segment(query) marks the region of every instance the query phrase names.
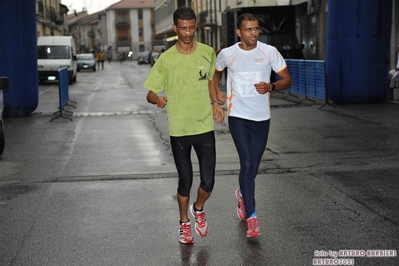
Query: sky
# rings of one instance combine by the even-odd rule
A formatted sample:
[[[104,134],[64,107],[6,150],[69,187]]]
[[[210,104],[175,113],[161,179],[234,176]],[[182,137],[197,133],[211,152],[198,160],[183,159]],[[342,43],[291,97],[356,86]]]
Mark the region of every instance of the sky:
[[[92,14],[102,10],[115,3],[121,1],[119,0],[61,0],[62,4],[68,7],[69,11],[68,13],[73,13],[75,9],[77,12],[81,12],[83,7],[85,7],[88,12],[88,14]]]

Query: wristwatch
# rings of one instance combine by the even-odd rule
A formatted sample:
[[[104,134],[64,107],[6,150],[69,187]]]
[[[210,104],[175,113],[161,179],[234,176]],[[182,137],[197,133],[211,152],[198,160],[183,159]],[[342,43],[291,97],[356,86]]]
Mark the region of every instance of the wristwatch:
[[[275,91],[276,89],[276,85],[273,83],[271,83],[271,92]]]

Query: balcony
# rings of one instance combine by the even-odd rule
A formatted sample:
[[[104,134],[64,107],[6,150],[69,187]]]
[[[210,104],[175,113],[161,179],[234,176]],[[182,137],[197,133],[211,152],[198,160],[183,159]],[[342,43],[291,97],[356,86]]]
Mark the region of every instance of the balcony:
[[[216,20],[217,15],[215,11],[214,13],[214,10],[210,9],[209,10],[203,11],[199,13],[199,25],[200,27],[207,26],[217,26],[217,18]]]
[[[131,42],[131,37],[129,36],[119,36],[117,37],[116,38],[116,42],[120,44],[121,43],[130,44]]]
[[[121,21],[115,20],[115,26],[118,27],[129,27],[131,23],[129,22],[131,21]]]

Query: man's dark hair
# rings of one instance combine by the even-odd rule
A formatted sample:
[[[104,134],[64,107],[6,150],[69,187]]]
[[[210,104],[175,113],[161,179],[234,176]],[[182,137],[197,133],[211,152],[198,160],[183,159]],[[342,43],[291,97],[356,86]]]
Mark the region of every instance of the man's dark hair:
[[[255,15],[254,15],[250,13],[245,13],[241,15],[240,15],[237,20],[237,29],[240,29],[242,25],[242,22],[245,20],[253,21],[257,21],[258,20]]]
[[[176,9],[173,14],[173,19],[174,25],[177,25],[179,19],[184,20],[190,20],[195,19],[196,21],[196,15],[194,11],[191,8],[187,7],[180,7]]]

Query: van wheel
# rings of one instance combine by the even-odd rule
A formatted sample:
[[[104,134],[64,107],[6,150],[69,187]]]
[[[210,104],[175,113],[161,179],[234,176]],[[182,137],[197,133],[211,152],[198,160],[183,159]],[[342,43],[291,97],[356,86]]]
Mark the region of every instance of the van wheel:
[[[1,123],[2,123],[0,120],[0,156],[1,156],[4,150],[5,142],[3,127]]]

